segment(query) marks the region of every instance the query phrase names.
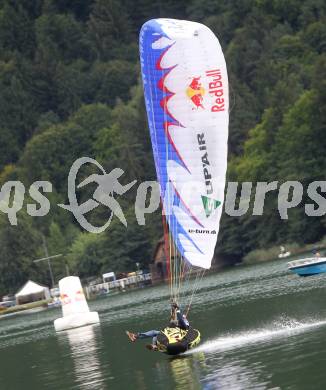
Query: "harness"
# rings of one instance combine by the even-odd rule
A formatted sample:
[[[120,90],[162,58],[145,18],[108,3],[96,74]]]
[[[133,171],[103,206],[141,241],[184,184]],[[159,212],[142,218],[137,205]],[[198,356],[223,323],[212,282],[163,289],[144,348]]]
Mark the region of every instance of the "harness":
[[[183,330],[177,327],[173,328],[169,327],[165,328],[161,331],[167,338],[169,344],[175,343],[180,341],[184,338],[187,333],[187,331],[185,330]]]

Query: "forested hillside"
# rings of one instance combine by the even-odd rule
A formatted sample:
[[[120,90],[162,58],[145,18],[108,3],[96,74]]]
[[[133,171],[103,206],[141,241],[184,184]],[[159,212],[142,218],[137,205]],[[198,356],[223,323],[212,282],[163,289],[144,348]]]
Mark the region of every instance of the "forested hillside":
[[[31,261],[44,255],[42,235],[46,238],[50,254],[64,253],[71,270],[82,277],[97,275],[104,271],[134,270],[136,261],[145,266],[150,261],[155,243],[162,234],[160,211],[146,218],[146,226],[138,226],[134,212],[135,190],[131,191],[119,201],[127,217],[128,230],[116,218],[103,234],[94,234],[83,231],[68,212],[55,205],[59,203],[67,204],[67,176],[73,162],[82,155],[94,158],[108,171],[116,167],[124,169],[123,183],[156,179],[145,113],[138,58],[138,35],[141,25],[148,19],[159,17],[181,18],[202,22],[211,28],[219,38],[225,54],[229,73],[231,102],[228,180],[243,182],[299,180],[305,187],[313,180],[324,180],[326,144],[325,122],[326,106],[326,31],[325,2],[321,0],[203,0],[174,1],[122,0],[0,0],[0,185],[10,180],[21,180],[27,189],[35,180],[50,180],[54,191],[47,195],[51,203],[51,212],[43,218],[33,218],[27,215],[25,206],[18,214],[18,226],[10,226],[6,214],[0,212],[0,294],[14,290],[29,278],[49,284],[46,264],[36,264]],[[240,259],[251,250],[290,242],[305,243],[319,240],[325,235],[326,217],[306,217],[302,205],[291,211],[289,220],[281,221],[276,207],[277,193],[271,193],[266,200],[264,216],[223,217],[217,252],[226,258]],[[108,219],[105,209],[98,208],[88,216],[93,224],[100,226]],[[64,274],[63,261],[53,262],[56,279]]]

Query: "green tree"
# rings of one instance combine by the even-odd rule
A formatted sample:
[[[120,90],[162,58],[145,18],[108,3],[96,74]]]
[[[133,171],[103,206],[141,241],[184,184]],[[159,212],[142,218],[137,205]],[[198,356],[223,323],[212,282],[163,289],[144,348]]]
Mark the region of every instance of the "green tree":
[[[26,146],[24,153],[21,158],[19,165],[22,177],[25,183],[29,185],[36,180],[50,180],[57,192],[66,191],[66,181],[71,166],[75,160],[81,157],[86,156],[92,157],[94,154],[92,146],[98,131],[102,128],[110,124],[111,112],[108,107],[99,104],[95,105],[84,106],[77,112],[64,124],[53,126],[34,137]]]
[[[88,26],[90,41],[94,45],[97,57],[100,61],[105,61],[112,58],[112,52],[120,46],[124,46],[129,43],[132,37],[131,34],[131,25],[128,13],[125,7],[117,0],[96,0],[89,19]]]
[[[0,238],[1,242],[0,251],[0,295],[7,293],[13,293],[29,279],[33,279],[42,283],[48,283],[49,280],[45,270],[40,266],[33,263],[33,259],[40,257],[41,251],[41,245],[42,241],[39,232],[33,228],[30,217],[23,211],[20,211],[18,215],[18,226],[10,226],[7,218],[4,214],[0,214]]]

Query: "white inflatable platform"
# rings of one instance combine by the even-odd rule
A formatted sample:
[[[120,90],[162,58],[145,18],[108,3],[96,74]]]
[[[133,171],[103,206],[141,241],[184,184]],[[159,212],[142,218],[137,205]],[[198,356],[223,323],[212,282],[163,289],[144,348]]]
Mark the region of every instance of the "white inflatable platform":
[[[100,322],[99,317],[97,312],[90,312],[86,299],[84,295],[80,280],[78,277],[72,276],[63,278],[59,281],[60,297],[62,305],[62,318],[59,318],[54,321],[54,326],[56,331],[62,331],[74,328],[98,323]]]

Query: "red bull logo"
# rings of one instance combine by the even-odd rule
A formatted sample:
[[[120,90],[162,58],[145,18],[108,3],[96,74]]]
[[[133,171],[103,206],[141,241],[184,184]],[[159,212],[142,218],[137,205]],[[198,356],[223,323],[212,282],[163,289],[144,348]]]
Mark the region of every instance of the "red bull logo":
[[[85,299],[84,296],[84,295],[83,291],[79,290],[76,292],[75,300],[78,301],[80,301]]]
[[[66,294],[62,294],[61,293],[60,298],[62,305],[70,304],[71,302],[71,301],[70,297]]]
[[[204,109],[204,107],[202,103],[203,101],[203,97],[205,93],[205,89],[203,88],[201,83],[200,81],[200,77],[193,77],[191,82],[188,87],[186,91],[187,96],[188,96],[194,105],[193,110],[196,109],[200,108]]]

